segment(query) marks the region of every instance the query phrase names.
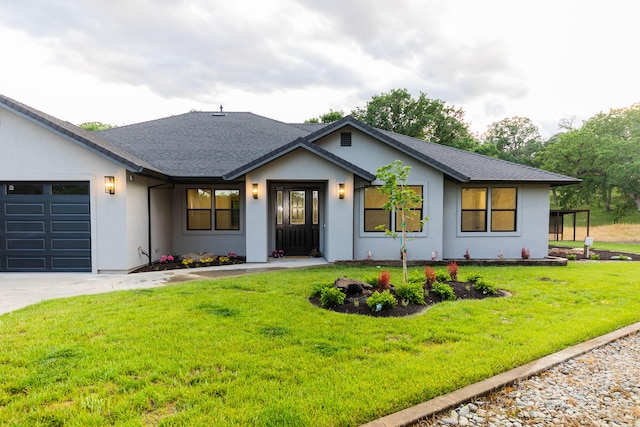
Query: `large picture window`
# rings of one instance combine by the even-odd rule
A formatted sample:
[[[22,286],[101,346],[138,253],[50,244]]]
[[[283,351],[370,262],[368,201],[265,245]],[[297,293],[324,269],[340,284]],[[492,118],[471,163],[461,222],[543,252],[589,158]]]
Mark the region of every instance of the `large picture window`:
[[[388,196],[379,192],[377,186],[365,188],[364,197],[364,232],[384,232],[385,229],[389,229],[392,222],[395,226],[395,231],[400,232],[402,228],[402,221],[400,213],[396,211],[392,217],[392,212],[384,210],[383,207],[388,200]],[[423,218],[423,204],[419,203],[411,206],[406,207],[415,213],[412,219],[406,219],[406,229],[410,232],[418,232],[422,231],[421,222]],[[414,192],[422,198],[422,186],[409,186]]]
[[[187,230],[211,230],[212,189],[208,188],[189,188],[187,191]]]
[[[240,226],[240,190],[215,190],[215,230],[239,230]]]
[[[491,232],[511,232],[516,231],[517,205],[517,188],[503,187],[488,188],[482,187],[477,188],[463,188],[461,195],[461,232],[487,232],[489,223]]]

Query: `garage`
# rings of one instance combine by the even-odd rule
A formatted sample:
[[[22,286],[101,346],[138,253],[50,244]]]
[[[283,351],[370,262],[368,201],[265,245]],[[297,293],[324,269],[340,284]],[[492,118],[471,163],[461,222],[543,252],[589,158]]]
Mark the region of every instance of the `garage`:
[[[90,206],[90,182],[35,182],[18,181],[14,182],[0,182],[0,272],[91,272],[91,229]]]

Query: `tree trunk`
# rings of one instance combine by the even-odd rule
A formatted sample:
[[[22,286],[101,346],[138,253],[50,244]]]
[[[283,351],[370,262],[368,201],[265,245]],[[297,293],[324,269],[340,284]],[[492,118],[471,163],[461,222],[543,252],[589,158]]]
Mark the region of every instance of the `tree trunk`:
[[[632,192],[630,195],[635,203],[638,211],[640,212],[640,194]]]

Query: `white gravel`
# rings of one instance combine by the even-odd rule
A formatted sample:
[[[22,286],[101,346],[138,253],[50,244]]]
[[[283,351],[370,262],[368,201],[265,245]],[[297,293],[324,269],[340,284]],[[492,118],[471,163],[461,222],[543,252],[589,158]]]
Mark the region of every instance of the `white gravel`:
[[[424,420],[416,425],[421,427],[458,425],[463,426],[513,427],[530,426],[579,426],[618,427],[623,426],[640,427],[640,333],[635,333],[579,356],[540,374],[459,407],[447,413]]]

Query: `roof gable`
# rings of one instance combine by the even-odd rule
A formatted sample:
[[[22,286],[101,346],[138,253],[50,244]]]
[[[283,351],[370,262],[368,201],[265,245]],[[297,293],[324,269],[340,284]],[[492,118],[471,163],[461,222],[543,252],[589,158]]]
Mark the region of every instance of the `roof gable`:
[[[12,112],[38,125],[46,128],[52,132],[64,138],[82,146],[99,155],[114,161],[130,171],[155,175],[163,175],[161,171],[155,168],[142,159],[137,157],[115,145],[101,138],[94,133],[85,130],[68,122],[60,120],[54,117],[4,96],[0,94],[0,107]]]

